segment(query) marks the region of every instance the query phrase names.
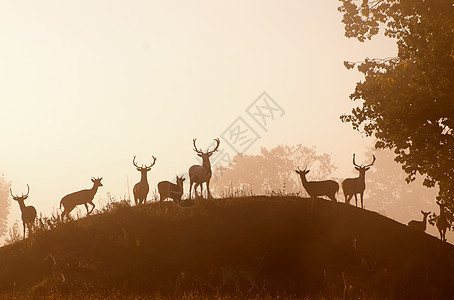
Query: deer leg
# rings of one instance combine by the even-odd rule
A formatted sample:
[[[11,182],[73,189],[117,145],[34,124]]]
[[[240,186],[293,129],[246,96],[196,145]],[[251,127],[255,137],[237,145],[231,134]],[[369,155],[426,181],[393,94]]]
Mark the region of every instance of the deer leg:
[[[68,219],[70,219],[69,214],[75,207],[76,206],[70,206],[67,208],[65,207],[63,212],[62,215],[62,222],[64,221],[64,217],[67,216]]]
[[[95,205],[92,201],[88,202],[92,205],[92,207],[89,213],[87,214],[89,214],[94,210],[95,206]]]
[[[361,204],[361,208],[364,208],[363,203],[363,196],[364,192],[361,192],[360,194]]]
[[[312,213],[314,209],[315,197],[311,197],[311,211]]]
[[[350,202],[353,196],[353,194],[349,195],[345,195],[345,200],[346,198],[345,202],[346,204],[350,204]]]
[[[211,196],[209,186],[210,181],[209,179],[206,183],[207,189],[207,198],[209,199],[213,197]]]
[[[354,194],[355,200],[355,206],[358,207],[358,203],[357,194]]]
[[[197,192],[197,188],[198,188],[200,184],[199,183],[195,183],[194,188],[194,198],[196,198],[196,200],[199,196]]]
[[[201,183],[199,184],[200,188],[200,197],[203,198],[203,183]]]
[[[190,183],[189,194],[189,200],[191,200],[191,195],[193,183],[191,179]]]
[[[84,203],[85,208],[86,208],[87,214],[88,216],[89,212],[87,203]]]
[[[25,239],[26,225],[25,221],[24,223],[23,221],[23,239]]]

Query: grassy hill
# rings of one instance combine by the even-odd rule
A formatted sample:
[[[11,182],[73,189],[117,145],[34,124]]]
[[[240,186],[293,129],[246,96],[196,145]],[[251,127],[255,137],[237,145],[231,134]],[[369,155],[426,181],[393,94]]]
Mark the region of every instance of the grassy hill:
[[[187,208],[178,207],[171,202],[147,204],[139,207],[131,207],[124,203],[114,204],[105,212],[69,222],[54,224],[49,220],[44,220],[46,230],[39,230],[29,238],[0,248],[0,296],[21,298],[42,296],[53,299],[67,298],[78,299],[134,296],[143,298],[207,297],[293,297],[297,298],[344,297],[362,297],[378,299],[452,299],[454,295],[454,247],[429,235],[411,230],[406,226],[375,213],[340,203],[334,206],[331,202],[319,199],[315,211],[310,212],[310,200],[296,197],[275,197],[255,196],[251,197],[207,200],[200,199],[195,206]]]

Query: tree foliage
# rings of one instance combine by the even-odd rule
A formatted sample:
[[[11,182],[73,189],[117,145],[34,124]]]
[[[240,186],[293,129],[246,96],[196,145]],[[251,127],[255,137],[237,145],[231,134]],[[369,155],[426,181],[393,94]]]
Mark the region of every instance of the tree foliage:
[[[380,26],[384,28],[384,34],[396,40],[398,51],[398,57],[387,59],[367,59],[363,62],[356,64],[359,71],[364,74],[365,80],[357,83],[355,90],[349,97],[354,101],[361,102],[350,114],[341,116],[343,122],[350,122],[355,129],[377,137],[376,148],[386,148],[394,150],[396,161],[402,164],[403,169],[408,175],[406,181],[413,181],[418,173],[424,175],[424,185],[431,187],[438,183],[439,189],[438,198],[447,203],[451,214],[454,210],[454,25],[454,8],[452,0],[377,0],[373,1],[341,0],[342,4],[338,9],[342,12],[346,36],[363,41],[379,33]],[[346,67],[351,67],[355,64],[346,62]]]
[[[316,147],[307,147],[300,144],[295,146],[281,145],[269,150],[262,148],[260,155],[250,155],[238,154],[233,158],[233,162],[228,168],[224,167],[217,167],[214,172],[213,181],[213,189],[215,193],[219,194],[228,190],[233,187],[235,189],[244,189],[256,194],[268,194],[272,192],[296,193],[302,190],[300,179],[298,175],[294,171],[298,166],[303,168],[307,166],[311,171],[308,176],[312,180],[327,179],[336,168],[331,161],[331,157],[327,154],[317,154]]]

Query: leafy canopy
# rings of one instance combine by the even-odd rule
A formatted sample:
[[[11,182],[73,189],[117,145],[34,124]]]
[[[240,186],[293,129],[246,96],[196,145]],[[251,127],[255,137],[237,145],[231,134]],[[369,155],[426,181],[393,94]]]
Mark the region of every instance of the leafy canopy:
[[[373,135],[377,138],[376,148],[386,148],[393,149],[395,153],[395,160],[402,164],[403,170],[408,174],[407,181],[413,181],[417,173],[424,175],[424,185],[431,186],[438,184],[440,190],[438,198],[447,203],[449,211],[454,212],[454,53],[454,4],[452,0],[378,0],[374,1],[340,0],[342,4],[338,10],[343,13],[346,37],[356,38],[361,42],[371,38],[384,28],[384,34],[396,40],[398,51],[398,57],[385,59],[368,59],[360,63],[344,62],[347,69],[355,66],[365,76],[365,80],[357,83],[355,90],[350,96],[351,100],[361,102],[349,114],[341,116],[342,121],[351,123],[354,129]]]

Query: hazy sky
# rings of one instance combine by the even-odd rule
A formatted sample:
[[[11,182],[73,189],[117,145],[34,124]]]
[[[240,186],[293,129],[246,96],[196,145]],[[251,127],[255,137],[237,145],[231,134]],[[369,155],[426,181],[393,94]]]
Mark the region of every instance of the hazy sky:
[[[337,0],[313,1],[212,1],[4,1],[0,1],[0,83],[2,146],[0,150],[1,169],[17,194],[25,193],[27,183],[31,189],[28,204],[36,207],[39,212],[49,214],[65,194],[91,186],[91,177],[104,177],[98,196],[106,198],[107,191],[119,198],[127,193],[126,176],[132,187],[141,177],[131,163],[135,154],[139,163],[149,163],[153,154],[158,160],[148,176],[152,189],[161,180],[174,179],[175,174],[184,172],[196,162],[191,140],[196,136],[200,147],[205,148],[239,117],[261,136],[246,151],[250,154],[258,153],[260,147],[272,148],[280,144],[316,146],[319,152],[329,152],[338,168],[337,177],[354,175],[350,160],[353,152],[358,153],[358,161],[370,161],[362,155],[371,143],[338,119],[340,115],[350,111],[353,105],[348,97],[361,76],[357,71],[344,69],[343,60],[358,61],[367,58],[396,56],[396,49],[394,40],[380,38],[364,43],[345,38]],[[265,91],[286,113],[278,113],[263,130],[245,111]],[[12,218],[19,218],[19,207],[12,202]],[[223,138],[220,145],[233,153]]]

